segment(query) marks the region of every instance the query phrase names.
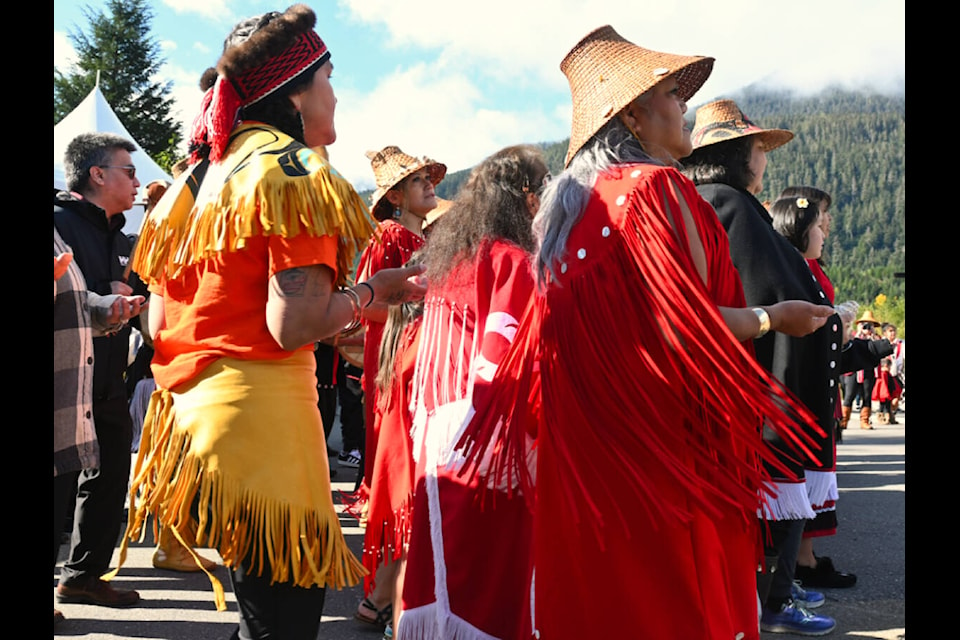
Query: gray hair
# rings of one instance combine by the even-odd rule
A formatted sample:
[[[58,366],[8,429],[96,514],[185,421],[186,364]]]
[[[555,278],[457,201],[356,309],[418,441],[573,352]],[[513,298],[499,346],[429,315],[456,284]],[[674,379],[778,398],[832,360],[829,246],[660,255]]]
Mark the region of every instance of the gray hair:
[[[68,190],[80,193],[86,193],[90,182],[90,169],[94,167],[108,164],[112,161],[114,153],[120,149],[132,153],[138,149],[132,141],[113,133],[80,133],[67,146],[64,158],[64,169],[66,185]]]
[[[538,241],[537,268],[538,283],[543,286],[547,280],[548,273],[555,280],[557,276],[555,269],[566,257],[566,246],[571,230],[579,220],[588,203],[597,176],[618,164],[637,162],[662,164],[659,160],[653,159],[619,118],[613,118],[585,144],[563,172],[549,183],[541,198],[541,205],[533,223],[534,233]]]

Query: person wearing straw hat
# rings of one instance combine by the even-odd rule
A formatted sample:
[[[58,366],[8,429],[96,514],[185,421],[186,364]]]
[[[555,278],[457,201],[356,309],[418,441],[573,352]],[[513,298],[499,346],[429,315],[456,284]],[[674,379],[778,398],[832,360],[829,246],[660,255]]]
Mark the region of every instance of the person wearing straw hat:
[[[362,309],[379,300],[404,301],[425,295],[420,268],[386,269],[353,286],[346,285],[354,260],[374,228],[363,199],[315,148],[336,141],[331,54],[314,29],[316,14],[302,3],[240,21],[226,37],[220,60],[202,76],[203,102],[191,132],[191,163],[144,222],[135,258],[135,270],[151,281],[150,330],[155,348],[153,367],[157,388],[151,398],[130,494],[130,521],[121,549],[121,565],[130,540],[137,539],[151,514],[183,544],[197,518],[196,543],[215,547],[229,570],[240,618],[235,638],[316,639],[327,586],[339,589],[358,583],[365,570],[346,545],[332,498],[322,422],[318,408],[313,343],[359,324]],[[222,584],[209,572],[218,610],[227,609]]]
[[[843,406],[852,412],[854,400],[858,397],[861,404],[859,418],[860,428],[864,430],[872,430],[873,426],[871,421],[872,407],[872,392],[876,379],[876,372],[874,367],[870,366],[856,371],[846,373],[843,379]],[[857,329],[853,338],[866,341],[874,341],[882,339],[875,330],[880,324],[871,310],[867,309],[857,321]]]
[[[804,432],[818,444],[815,458],[806,461],[797,457],[783,437],[765,426],[763,437],[778,459],[767,467],[777,494],[765,505],[761,515],[770,532],[766,555],[777,560],[773,575],[758,575],[763,603],[761,626],[765,631],[817,635],[828,633],[836,626],[833,618],[813,614],[808,610],[823,603],[825,597],[817,592],[806,592],[794,583],[797,556],[806,522],[816,517],[811,505],[822,506],[836,500],[834,413],[842,342],[842,324],[836,315],[826,326],[802,338],[772,333],[752,341],[758,362],[801,400],[815,417]],[[773,227],[771,215],[756,197],[762,189],[768,153],[792,140],[794,133],[781,129],[764,129],[752,122],[731,99],[719,99],[698,108],[692,134],[693,152],[682,160],[685,174],[696,183],[698,192],[714,209],[728,236],[731,257],[740,275],[747,304],[763,305],[785,300],[805,300],[832,310],[828,297],[798,250]],[[807,199],[794,199],[818,214]],[[805,474],[805,468],[823,473]]]
[[[745,309],[741,287],[716,215],[672,163],[690,152],[689,132],[683,120],[687,101],[711,74],[713,58],[670,54],[641,48],[606,25],[589,33],[565,56],[560,66],[570,85],[574,116],[564,171],[547,185],[533,227],[540,244],[535,263],[540,286],[493,381],[499,392],[477,414],[458,444],[467,460],[483,461],[489,483],[516,482],[524,495],[534,495],[535,627],[541,638],[617,637],[626,634],[651,639],[759,639],[755,574],[760,538],[756,513],[765,495],[762,471],[755,460],[769,456],[758,435],[759,416],[766,416],[783,435],[795,434],[799,455],[813,455],[799,425],[808,413],[762,369],[740,343],[772,330],[801,336],[824,326],[833,312],[799,300]],[[527,468],[526,434],[538,431],[536,476]],[[533,424],[528,417],[539,404],[543,417]],[[539,394],[528,399],[539,371]]]
[[[438,206],[435,189],[446,173],[446,166],[425,156],[417,157],[404,153],[398,146],[390,145],[378,151],[367,152],[377,187],[371,197],[371,212],[379,224],[357,266],[358,277],[368,277],[382,269],[405,265],[413,253],[424,246],[423,227],[428,214]],[[382,335],[390,304],[377,303],[363,310],[364,341],[363,350],[363,377],[365,437],[362,455],[357,451],[342,451],[339,460],[351,466],[362,466],[362,483],[356,495],[357,499],[351,510],[365,512],[370,492],[378,440],[376,375]],[[393,585],[395,581],[396,562],[379,568],[375,577],[367,579],[364,584],[365,597],[358,606],[356,618],[384,629],[392,618]]]

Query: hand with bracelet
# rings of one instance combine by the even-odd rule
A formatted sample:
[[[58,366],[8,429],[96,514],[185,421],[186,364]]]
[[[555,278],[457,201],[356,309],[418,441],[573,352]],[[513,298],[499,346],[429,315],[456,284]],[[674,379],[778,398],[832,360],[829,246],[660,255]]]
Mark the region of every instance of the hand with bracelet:
[[[800,300],[787,300],[771,305],[743,308],[721,307],[720,311],[728,327],[739,341],[762,338],[769,330],[797,337],[805,336],[821,328],[836,311],[830,306],[815,304]]]
[[[421,265],[381,270],[367,280],[351,287],[338,290],[334,285],[334,272],[326,265],[318,264],[279,271],[270,278],[266,313],[268,330],[283,350],[295,350],[303,346],[326,338],[358,324],[363,308],[368,305],[381,302],[394,304],[423,298],[426,292],[426,284],[422,274],[426,268]]]
[[[382,269],[368,279],[340,291],[349,299],[353,313],[353,319],[344,327],[343,331],[351,331],[360,325],[362,312],[376,302],[386,306],[422,299],[426,292],[426,281],[422,274],[426,269],[422,264],[408,267]]]

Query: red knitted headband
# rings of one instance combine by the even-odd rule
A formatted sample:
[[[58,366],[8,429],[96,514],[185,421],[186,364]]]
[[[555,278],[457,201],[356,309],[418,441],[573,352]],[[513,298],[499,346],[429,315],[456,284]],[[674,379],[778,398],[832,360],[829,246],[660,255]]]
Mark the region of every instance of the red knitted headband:
[[[324,43],[315,31],[309,30],[300,35],[295,43],[281,54],[270,59],[262,65],[247,71],[237,77],[229,78],[237,92],[242,106],[253,104],[281,87],[318,61],[324,62],[330,55]]]
[[[227,78],[220,76],[211,88],[204,95],[200,112],[193,124],[190,139],[195,145],[210,144],[210,161],[217,162],[221,158],[229,139],[229,135],[235,125],[240,108],[257,102],[288,83],[313,65],[325,63],[331,54],[315,30],[308,30],[301,34],[293,44],[282,53],[236,77]]]

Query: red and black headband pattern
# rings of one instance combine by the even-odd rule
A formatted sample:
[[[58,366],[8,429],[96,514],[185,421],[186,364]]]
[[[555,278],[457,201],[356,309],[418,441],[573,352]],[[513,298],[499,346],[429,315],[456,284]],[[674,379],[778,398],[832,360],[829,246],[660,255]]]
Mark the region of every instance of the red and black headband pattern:
[[[270,59],[262,65],[254,68],[230,80],[237,92],[242,106],[253,104],[281,87],[317,62],[323,64],[330,55],[324,43],[315,31],[309,30],[300,35],[296,42],[281,54]]]

